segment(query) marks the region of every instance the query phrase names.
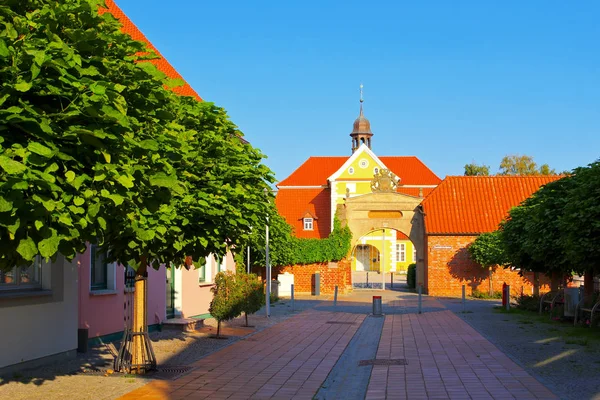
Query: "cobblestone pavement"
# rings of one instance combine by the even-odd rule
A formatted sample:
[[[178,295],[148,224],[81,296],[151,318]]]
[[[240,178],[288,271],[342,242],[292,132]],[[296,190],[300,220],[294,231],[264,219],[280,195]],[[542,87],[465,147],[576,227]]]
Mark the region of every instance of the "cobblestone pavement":
[[[569,400],[600,399],[600,339],[590,341],[586,336],[580,337],[571,335],[571,324],[566,323],[551,322],[549,318],[540,318],[534,315],[521,313],[504,313],[494,308],[500,305],[500,301],[467,300],[466,307],[467,313],[462,314],[462,306],[459,299],[438,299],[460,318],[473,327],[514,361],[556,394],[559,398]]]
[[[540,383],[512,361],[470,326],[462,321],[450,311],[416,314],[392,315],[386,318],[376,358],[383,361],[396,360],[406,361],[406,365],[375,365],[371,374],[366,399],[370,400],[381,399],[550,399],[557,398]]]
[[[0,398],[21,399],[112,399],[125,395],[125,399],[232,398],[312,399],[316,393],[318,398],[362,399],[366,391],[368,399],[391,398],[553,398],[551,393],[538,382],[535,377],[561,398],[594,399],[599,392],[600,353],[593,344],[563,340],[552,324],[543,334],[533,329],[541,324],[524,323],[523,316],[495,312],[493,302],[469,301],[465,315],[459,300],[424,297],[421,305],[422,315],[417,314],[418,298],[416,294],[396,291],[356,291],[350,295],[340,295],[335,307],[331,296],[297,298],[293,310],[290,301],[282,301],[274,305],[271,318],[265,318],[263,310],[249,318],[255,332],[242,327],[243,317],[226,324],[226,332],[233,336],[226,340],[215,340],[207,337],[216,323],[212,318],[206,321],[207,328],[193,333],[156,332],[151,335],[160,366],[195,368],[175,380],[173,375],[153,375],[142,378],[117,374],[102,376],[112,358],[107,349],[99,348],[74,360],[20,373],[15,379],[0,381]],[[355,334],[358,330],[374,331],[361,322],[372,310],[372,295],[381,295],[383,299],[384,323],[372,336]],[[354,366],[357,360],[374,352],[378,360],[405,359],[409,365]],[[363,377],[366,370],[370,380],[368,387]],[[84,369],[101,371],[82,373]],[[353,341],[359,342],[359,347],[353,346]]]
[[[362,350],[352,344],[353,336],[370,310],[372,292],[358,292],[348,296],[340,296],[336,307],[328,300],[294,317],[213,354],[194,364],[196,368],[187,375],[173,381],[156,381],[126,395],[121,399],[221,399],[311,399],[314,395],[318,398],[362,399],[364,395],[352,388],[352,378],[362,379],[355,369],[344,362],[357,362],[353,352]],[[410,293],[375,292],[383,297],[387,313],[379,342],[375,331],[372,340],[362,341],[359,346],[377,345],[376,360],[387,364],[370,367],[370,378],[366,395],[367,399],[402,398],[444,398],[477,399],[534,398],[552,399],[557,397],[467,324],[433,298],[424,298],[422,306],[423,314],[414,314],[416,297]],[[407,361],[407,365],[388,365],[401,360]]]
[[[185,398],[202,399],[246,399],[250,398],[265,399],[275,398],[298,399],[310,399],[315,394],[354,335],[365,315],[317,311],[313,309],[249,337],[205,358],[194,364],[196,368],[186,376],[173,381],[150,384],[125,395],[121,399],[181,399]]]
[[[115,373],[105,376],[105,372],[112,367],[113,356],[109,347],[99,346],[90,349],[87,354],[78,354],[75,359],[49,364],[38,368],[21,371],[7,377],[0,377],[0,399],[22,400],[109,399],[113,399],[144,385],[156,378],[173,378],[174,374],[157,373],[142,378],[135,376]],[[186,366],[209,354],[241,339],[243,336],[231,336],[225,340],[207,338],[213,333],[205,329],[198,332],[184,333],[164,330],[150,334],[159,367],[179,367]],[[293,311],[289,301],[284,300],[277,303],[271,308],[271,318],[267,319],[263,310],[249,317],[249,324],[255,326],[251,332],[260,331],[281,322],[303,310],[313,307],[330,297],[299,296]],[[245,322],[242,317],[225,324],[224,334],[245,335],[249,332],[239,328]],[[204,324],[209,328],[217,326],[215,319],[207,319]],[[236,328],[236,332],[232,331],[228,332],[227,327]],[[118,350],[119,343],[114,343]]]

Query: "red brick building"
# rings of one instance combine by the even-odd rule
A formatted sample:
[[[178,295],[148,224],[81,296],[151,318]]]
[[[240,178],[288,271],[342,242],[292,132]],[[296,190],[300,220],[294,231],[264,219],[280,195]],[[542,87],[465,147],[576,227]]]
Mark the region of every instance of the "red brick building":
[[[460,296],[462,291],[462,284],[466,285],[467,294],[471,294],[473,290],[488,292],[490,287],[495,291],[500,291],[504,282],[511,285],[511,293],[516,294],[522,293],[529,294],[533,293],[533,273],[526,273],[522,278],[517,271],[499,267],[494,269],[491,281],[489,271],[470,259],[466,246],[474,241],[479,234],[496,230],[511,208],[517,206],[542,186],[557,179],[559,176],[480,176],[476,177],[456,176],[446,178],[423,202],[425,229],[426,262],[424,286],[430,295],[443,296]]]

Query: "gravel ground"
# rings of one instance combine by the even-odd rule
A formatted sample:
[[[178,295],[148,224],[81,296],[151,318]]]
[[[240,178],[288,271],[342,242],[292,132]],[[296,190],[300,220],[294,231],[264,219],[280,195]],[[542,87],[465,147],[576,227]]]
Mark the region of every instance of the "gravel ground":
[[[501,312],[493,308],[500,305],[499,301],[468,300],[466,307],[467,313],[462,313],[461,299],[438,299],[447,307],[472,326],[518,364],[562,399],[600,399],[600,332],[596,331],[599,337],[595,339],[583,336],[571,336],[572,324],[555,322],[536,317],[536,314],[508,313]]]
[[[35,369],[25,370],[8,377],[0,377],[0,398],[15,400],[35,399],[54,400],[79,399],[114,399],[147,383],[152,379],[171,379],[177,374],[164,371],[150,374],[142,378],[136,376],[117,373],[105,374],[112,366],[114,347],[109,345],[91,348],[86,354],[80,354],[74,359],[47,365]],[[238,340],[244,336],[231,336],[226,339],[214,339],[209,337],[211,333],[199,332],[186,333],[167,330],[150,334],[159,369],[171,367],[175,370],[181,370],[187,365]],[[289,300],[282,300],[272,305],[270,318],[266,319],[264,309],[249,317],[249,325],[254,326],[256,332],[278,323],[301,311],[315,306],[329,297],[325,296],[318,298],[312,297],[300,298],[295,302],[293,311]],[[242,317],[221,325],[232,328],[241,327],[246,322]],[[216,320],[206,319],[205,326],[216,327]],[[118,342],[113,344],[118,349]]]

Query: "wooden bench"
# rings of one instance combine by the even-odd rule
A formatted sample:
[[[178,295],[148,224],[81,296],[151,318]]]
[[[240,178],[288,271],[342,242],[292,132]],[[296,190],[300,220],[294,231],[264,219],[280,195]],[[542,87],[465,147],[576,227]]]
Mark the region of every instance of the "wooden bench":
[[[564,289],[558,289],[560,290],[552,291],[548,292],[541,296],[540,301],[540,305],[539,312],[540,316],[546,310],[550,311],[550,317],[552,317],[552,311],[556,306],[560,305],[564,305]]]
[[[594,326],[595,318],[600,318],[600,297],[597,298],[594,304],[594,300],[590,301],[585,300],[589,300],[584,297],[577,305],[575,313],[574,324],[576,326],[579,320],[580,320],[579,315],[581,314],[583,318],[583,316],[590,313],[590,326]],[[599,315],[595,317],[596,313]]]

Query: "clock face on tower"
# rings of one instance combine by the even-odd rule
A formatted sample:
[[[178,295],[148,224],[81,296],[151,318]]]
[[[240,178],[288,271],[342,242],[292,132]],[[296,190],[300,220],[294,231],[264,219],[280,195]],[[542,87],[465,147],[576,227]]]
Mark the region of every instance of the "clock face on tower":
[[[366,159],[361,159],[359,162],[359,164],[360,168],[364,168],[363,169],[368,167],[369,163],[370,162]]]

